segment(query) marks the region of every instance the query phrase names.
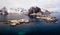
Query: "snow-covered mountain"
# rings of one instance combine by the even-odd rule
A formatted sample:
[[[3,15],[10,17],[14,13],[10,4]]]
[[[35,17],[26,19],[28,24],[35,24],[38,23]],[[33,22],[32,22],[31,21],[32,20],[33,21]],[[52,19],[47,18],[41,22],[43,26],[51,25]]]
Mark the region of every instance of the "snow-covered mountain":
[[[50,11],[54,11],[54,12],[59,10],[60,12],[60,0],[0,0],[0,8],[4,7],[5,5],[8,9],[11,8],[15,8],[13,9],[17,8],[21,8],[20,7],[27,9],[28,9],[32,6],[37,6],[43,8],[44,8]]]
[[[8,13],[18,13],[19,15],[24,14],[28,14],[28,10],[26,10],[23,8],[19,8],[13,9],[15,8],[11,8],[7,9],[8,11]]]

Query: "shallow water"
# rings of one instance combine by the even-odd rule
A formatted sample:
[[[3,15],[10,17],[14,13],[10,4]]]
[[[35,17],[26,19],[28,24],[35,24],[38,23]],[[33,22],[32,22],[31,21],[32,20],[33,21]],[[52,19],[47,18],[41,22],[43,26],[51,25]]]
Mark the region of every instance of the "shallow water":
[[[1,16],[0,14],[0,32],[2,35],[6,35],[4,34],[9,35],[49,35],[50,32],[51,34],[51,35],[55,34],[54,35],[58,33],[56,32],[60,32],[60,13],[52,13],[53,16],[57,17],[58,21],[56,24],[52,23],[50,24],[43,22],[38,19],[32,19],[25,15],[20,16],[19,14],[10,14],[6,16]],[[33,22],[26,24],[16,25],[18,26],[13,27],[7,24],[4,24],[3,20],[4,21],[16,19],[22,19],[20,18],[29,19],[33,20]]]

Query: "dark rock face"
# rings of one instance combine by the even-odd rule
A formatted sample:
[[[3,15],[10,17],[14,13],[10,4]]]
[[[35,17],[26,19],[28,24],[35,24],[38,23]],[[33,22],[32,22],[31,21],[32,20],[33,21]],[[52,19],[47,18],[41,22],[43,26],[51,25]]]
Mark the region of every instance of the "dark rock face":
[[[28,11],[30,12],[28,14],[36,13],[41,12],[41,9],[38,7],[31,7]]]
[[[7,11],[3,12],[6,14],[4,15],[8,15],[8,12]]]
[[[1,10],[0,10],[1,13],[3,11]]]
[[[41,8],[37,7],[31,7],[28,11],[28,15],[31,19],[31,16],[32,18],[36,18],[37,15],[33,15],[35,16],[29,14],[38,13],[44,14],[43,13],[41,10]]]
[[[41,12],[41,9],[38,7],[35,8],[35,13],[40,12]]]
[[[0,10],[0,14],[2,15],[7,15],[8,14],[7,9],[8,8],[4,7]],[[3,14],[3,13],[4,13],[5,14]]]
[[[47,14],[52,14],[47,10],[44,12]]]

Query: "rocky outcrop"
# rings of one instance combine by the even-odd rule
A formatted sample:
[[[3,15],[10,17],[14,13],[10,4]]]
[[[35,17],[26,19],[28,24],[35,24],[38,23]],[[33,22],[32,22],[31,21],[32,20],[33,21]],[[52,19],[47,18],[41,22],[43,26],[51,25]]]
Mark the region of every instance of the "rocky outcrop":
[[[18,20],[9,20],[4,23],[6,24],[10,24],[8,25],[15,26],[21,24],[25,24],[30,22],[30,20],[25,19],[22,19]]]
[[[37,7],[31,7],[29,10],[29,16],[33,18],[41,19],[46,22],[56,22],[57,20],[57,18],[56,17],[52,17],[50,14],[52,14],[47,10],[44,11],[46,12],[41,11],[41,8]]]
[[[42,13],[41,9],[38,7],[32,7],[27,11],[29,11],[28,15],[35,13],[41,12]]]
[[[8,15],[7,9],[8,8],[4,7],[0,10],[0,15]]]

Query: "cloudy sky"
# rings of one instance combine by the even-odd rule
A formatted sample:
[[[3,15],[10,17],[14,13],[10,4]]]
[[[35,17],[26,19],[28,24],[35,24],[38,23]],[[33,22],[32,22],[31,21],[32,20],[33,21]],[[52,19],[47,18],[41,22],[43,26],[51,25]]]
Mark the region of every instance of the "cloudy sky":
[[[60,9],[60,0],[0,0],[0,8],[4,6],[6,6],[8,8],[18,8],[19,7],[27,9],[31,7],[32,6],[37,6],[41,8],[47,9],[52,11],[56,10],[59,11]]]

